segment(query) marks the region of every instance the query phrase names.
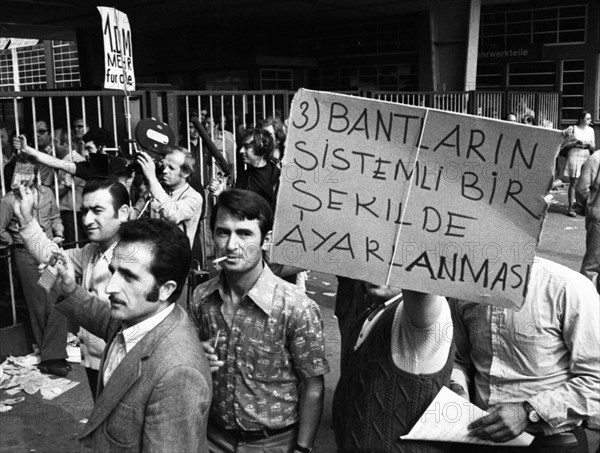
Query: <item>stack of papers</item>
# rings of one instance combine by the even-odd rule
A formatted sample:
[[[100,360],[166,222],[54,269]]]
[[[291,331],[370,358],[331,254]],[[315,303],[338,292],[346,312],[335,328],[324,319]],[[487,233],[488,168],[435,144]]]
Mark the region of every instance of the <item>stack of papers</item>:
[[[410,440],[438,441],[486,445],[507,446],[529,446],[535,438],[528,433],[523,433],[510,441],[502,443],[479,439],[469,434],[468,425],[474,421],[488,414],[487,412],[474,405],[446,387],[443,387],[419,420],[407,435],[401,436],[401,439]]]

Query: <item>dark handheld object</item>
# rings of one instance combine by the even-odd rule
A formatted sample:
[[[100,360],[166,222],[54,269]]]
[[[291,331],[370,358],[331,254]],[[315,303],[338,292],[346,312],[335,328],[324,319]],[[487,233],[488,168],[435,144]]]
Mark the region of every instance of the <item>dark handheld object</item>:
[[[217,163],[225,175],[229,176],[231,174],[231,170],[229,165],[224,157],[222,152],[219,150],[211,139],[208,133],[199,121],[197,116],[195,116],[190,119],[190,121],[198,132],[201,138],[203,143],[207,148],[212,156],[217,162]]]
[[[153,118],[147,118],[140,121],[136,126],[135,133],[136,142],[145,150],[154,152],[162,155],[166,155],[174,144],[175,140],[174,134],[167,124],[159,122],[159,121]]]
[[[136,127],[135,132],[135,141],[127,140],[134,143],[148,153],[155,163],[158,173],[161,169],[161,165],[162,157],[167,154],[173,145],[175,140],[173,131],[165,124],[153,118],[147,118],[140,121]],[[141,174],[141,168],[137,162],[137,152],[130,156],[123,155],[117,148],[117,155],[95,153],[89,155],[90,167],[90,174],[95,177],[110,177],[116,175],[130,175],[135,172]]]

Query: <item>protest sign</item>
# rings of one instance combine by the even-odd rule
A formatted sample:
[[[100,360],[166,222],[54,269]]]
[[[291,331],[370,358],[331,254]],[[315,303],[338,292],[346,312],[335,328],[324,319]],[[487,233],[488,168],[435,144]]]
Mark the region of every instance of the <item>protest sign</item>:
[[[561,141],[561,132],[490,119],[330,93],[300,90],[294,98],[276,211],[272,258],[274,262],[367,281],[507,307],[520,307],[523,303],[547,207],[544,197],[551,187],[555,157]]]
[[[104,42],[104,59],[105,63],[104,84],[104,88],[109,89],[115,89],[131,91],[135,89],[135,79],[133,63],[131,31],[127,15],[111,7],[97,7],[102,17],[102,30]]]

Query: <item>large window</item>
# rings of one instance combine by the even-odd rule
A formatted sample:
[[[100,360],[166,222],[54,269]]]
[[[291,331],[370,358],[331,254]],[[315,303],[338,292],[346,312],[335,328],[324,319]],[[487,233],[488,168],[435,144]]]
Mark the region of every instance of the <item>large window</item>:
[[[307,86],[314,89],[345,91],[355,90],[359,88],[396,91],[412,91],[418,89],[419,33],[419,16],[407,16],[402,18],[374,23],[361,23],[321,26],[299,33],[296,47],[301,57],[318,59],[318,68],[307,71]]]
[[[0,51],[0,91],[17,91],[40,90],[51,88],[66,88],[80,86],[80,77],[78,56],[76,44],[71,42],[53,41],[48,41],[30,45],[8,48]],[[48,71],[54,71],[54,77],[50,78],[54,80],[54,85],[49,87],[48,78]],[[49,48],[52,61],[46,61],[46,48]]]
[[[584,82],[585,60],[566,60],[562,62],[562,74],[561,89],[563,93],[562,100],[562,119],[566,122],[575,121],[584,104]]]
[[[508,66],[508,88],[525,88],[537,90],[552,90],[555,86],[555,79],[556,65],[554,61],[543,61],[539,62],[526,62],[510,63]]]
[[[503,87],[503,65],[496,63],[479,63],[477,69],[477,77],[476,84],[478,90],[501,90]]]
[[[44,44],[42,43],[34,46],[21,48],[17,49],[17,64],[19,75],[18,79],[19,83],[18,89],[22,91],[31,90],[42,89],[46,88],[46,68],[44,50]]]
[[[488,8],[481,14],[480,46],[485,47],[497,47],[528,44],[561,44],[584,43],[586,38],[586,5],[574,5],[546,8],[521,8],[517,6],[512,9],[507,9],[505,4],[501,8]]]
[[[80,78],[78,54],[76,43],[71,42],[57,41],[53,41],[54,66],[55,72],[55,79],[57,87],[61,88],[74,87],[80,86]]]
[[[262,90],[293,90],[293,71],[289,69],[260,69],[260,85]]]

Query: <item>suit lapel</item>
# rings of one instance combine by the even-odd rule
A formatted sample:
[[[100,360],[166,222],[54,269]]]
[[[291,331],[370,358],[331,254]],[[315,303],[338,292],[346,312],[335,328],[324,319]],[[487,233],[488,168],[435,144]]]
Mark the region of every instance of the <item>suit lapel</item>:
[[[112,411],[141,376],[142,372],[143,362],[149,357],[165,335],[171,331],[180,321],[182,314],[181,308],[175,304],[174,310],[157,326],[145,335],[143,339],[128,352],[114,371],[106,386],[103,385],[103,375],[106,357],[118,331],[115,330],[105,348],[100,367],[97,398],[95,405],[85,429],[81,437],[88,435],[98,427]]]

